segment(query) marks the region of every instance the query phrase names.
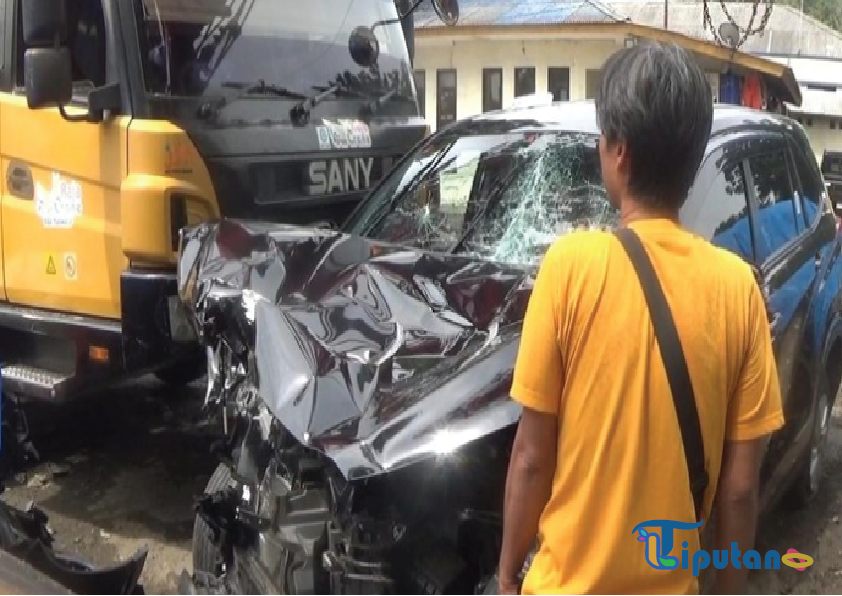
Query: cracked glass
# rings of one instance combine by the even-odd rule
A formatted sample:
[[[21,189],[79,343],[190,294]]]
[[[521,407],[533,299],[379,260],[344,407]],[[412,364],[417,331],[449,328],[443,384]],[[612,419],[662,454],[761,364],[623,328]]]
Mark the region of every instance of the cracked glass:
[[[542,130],[534,131],[521,128],[488,134],[446,134],[432,138],[400,164],[348,222],[346,231],[380,240],[435,252],[457,253],[515,266],[536,266],[554,239],[577,228],[613,230],[619,223],[619,213],[610,204],[600,176],[596,135]]]

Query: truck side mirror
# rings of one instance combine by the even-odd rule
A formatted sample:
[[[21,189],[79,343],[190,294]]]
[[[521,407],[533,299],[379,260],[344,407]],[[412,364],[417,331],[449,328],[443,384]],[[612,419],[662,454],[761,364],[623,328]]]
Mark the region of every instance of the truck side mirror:
[[[72,71],[70,54],[68,48],[34,48],[27,49],[24,55],[24,73],[27,102],[29,109],[37,109],[45,107],[60,106],[70,102],[72,98]]]
[[[27,48],[24,55],[24,78],[28,107],[34,109],[68,103],[72,97],[72,71],[70,54],[66,46],[68,30],[66,7],[66,0],[23,0],[21,4],[22,30],[24,43]]]

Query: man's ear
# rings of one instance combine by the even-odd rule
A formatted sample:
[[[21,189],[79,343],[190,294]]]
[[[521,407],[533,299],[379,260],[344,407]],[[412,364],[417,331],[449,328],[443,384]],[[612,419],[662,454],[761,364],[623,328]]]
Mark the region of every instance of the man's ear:
[[[627,144],[621,140],[617,140],[608,147],[607,150],[614,160],[618,171],[622,173],[628,172],[630,168],[630,155]]]

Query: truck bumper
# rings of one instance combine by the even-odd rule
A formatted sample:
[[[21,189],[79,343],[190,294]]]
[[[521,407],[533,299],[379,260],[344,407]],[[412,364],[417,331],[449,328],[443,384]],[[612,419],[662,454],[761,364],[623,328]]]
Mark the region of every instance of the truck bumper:
[[[165,367],[204,360],[204,354],[182,312],[176,293],[176,276],[174,272],[140,272],[131,270],[122,273],[121,281],[122,320],[118,321],[31,308],[6,303],[0,304],[0,360],[2,364],[3,389],[28,400],[56,402],[95,390],[112,381],[155,371]]]
[[[146,371],[181,359],[204,358],[194,333],[185,316],[178,298],[176,274],[168,272],[150,272],[126,271],[121,276],[122,326],[121,339],[125,372]]]

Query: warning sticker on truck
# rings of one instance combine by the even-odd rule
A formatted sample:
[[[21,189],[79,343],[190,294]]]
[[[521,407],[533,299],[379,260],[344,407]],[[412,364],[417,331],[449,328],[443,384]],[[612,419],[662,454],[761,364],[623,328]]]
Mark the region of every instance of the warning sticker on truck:
[[[76,254],[74,253],[64,253],[64,265],[65,279],[72,281],[76,281],[78,278],[78,274]]]
[[[79,182],[63,178],[59,173],[54,172],[51,179],[52,187],[48,188],[36,181],[36,207],[37,213],[42,222],[44,228],[62,228],[67,229],[72,228],[76,218],[82,215],[83,207],[82,187]]]

